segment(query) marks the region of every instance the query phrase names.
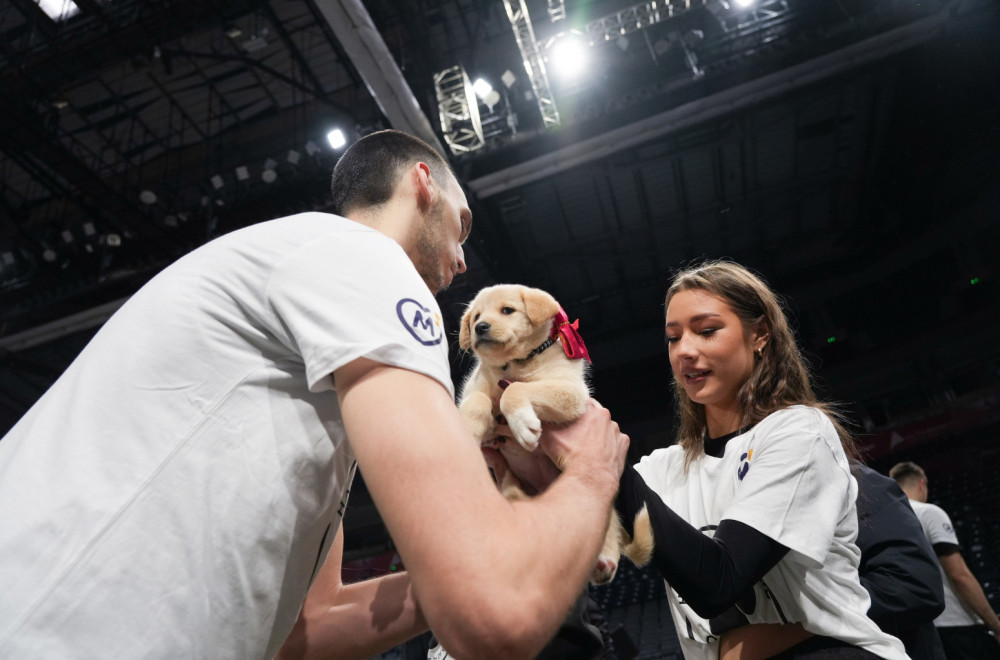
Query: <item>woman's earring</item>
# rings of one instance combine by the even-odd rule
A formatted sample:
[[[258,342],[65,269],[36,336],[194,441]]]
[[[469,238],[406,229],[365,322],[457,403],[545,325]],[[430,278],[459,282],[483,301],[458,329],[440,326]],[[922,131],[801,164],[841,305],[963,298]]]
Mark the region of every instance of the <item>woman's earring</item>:
[[[762,348],[757,348],[755,351],[756,354],[758,358],[762,358],[762,354],[763,354]]]

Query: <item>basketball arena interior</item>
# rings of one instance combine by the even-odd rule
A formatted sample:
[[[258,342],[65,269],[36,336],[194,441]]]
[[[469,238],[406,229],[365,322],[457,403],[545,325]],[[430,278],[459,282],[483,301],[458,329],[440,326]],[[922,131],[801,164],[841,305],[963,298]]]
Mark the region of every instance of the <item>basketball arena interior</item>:
[[[549,290],[578,324],[592,357],[591,390],[631,437],[630,461],[673,442],[675,430],[670,371],[663,340],[664,295],[672,272],[705,258],[730,258],[754,269],[782,294],[823,396],[843,409],[869,464],[884,473],[896,462],[913,459],[930,474],[931,500],[951,513],[969,566],[1000,610],[1000,264],[1000,4],[989,0],[316,0],[2,0],[0,9],[0,436],[47,390],[109,316],[143,284],[183,254],[231,230],[292,213],[328,210],[330,172],[346,145],[371,132],[393,127],[422,137],[445,154],[465,189],[476,221],[464,253],[469,270],[438,296],[449,338],[456,385],[473,364],[456,344],[463,306],[485,285],[516,282]],[[624,562],[612,585],[590,589],[611,620],[625,625],[644,659],[681,657],[659,577]],[[346,515],[345,578],[353,580],[403,568],[360,475]],[[410,645],[383,655],[387,658],[427,657]]]

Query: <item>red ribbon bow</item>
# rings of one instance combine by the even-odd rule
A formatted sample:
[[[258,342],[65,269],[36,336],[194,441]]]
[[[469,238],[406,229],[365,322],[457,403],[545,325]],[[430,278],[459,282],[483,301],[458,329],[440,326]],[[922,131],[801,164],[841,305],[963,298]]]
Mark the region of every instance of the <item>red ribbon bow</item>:
[[[550,336],[554,339],[559,339],[567,356],[572,359],[585,359],[591,363],[589,353],[581,336],[578,331],[579,319],[570,323],[564,310],[561,307],[554,317]]]

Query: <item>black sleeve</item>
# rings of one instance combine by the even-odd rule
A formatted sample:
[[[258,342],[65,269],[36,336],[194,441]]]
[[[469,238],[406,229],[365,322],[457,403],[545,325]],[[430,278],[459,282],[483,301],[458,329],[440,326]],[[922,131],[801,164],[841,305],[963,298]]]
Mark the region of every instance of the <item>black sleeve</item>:
[[[861,583],[870,594],[871,604],[868,614],[884,631],[894,634],[931,621],[944,610],[944,600],[941,572],[931,547],[915,514],[896,482],[858,463],[853,470],[859,486],[857,505],[859,522],[858,546],[862,553],[859,569]]]
[[[647,506],[653,530],[654,543],[653,564],[678,595],[700,616],[709,619],[728,610],[788,552],[788,548],[741,522],[730,520],[721,521],[713,537],[709,537],[685,521],[662,502],[659,496],[648,487],[633,467],[627,466],[623,473],[615,506],[629,535],[633,536],[633,520],[643,505]]]

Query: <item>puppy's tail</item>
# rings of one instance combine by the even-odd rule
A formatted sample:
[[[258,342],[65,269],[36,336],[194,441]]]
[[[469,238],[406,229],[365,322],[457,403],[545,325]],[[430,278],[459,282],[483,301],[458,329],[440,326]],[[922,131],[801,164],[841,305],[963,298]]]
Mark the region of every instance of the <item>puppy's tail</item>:
[[[626,556],[637,566],[641,567],[649,563],[653,552],[654,542],[650,519],[647,507],[644,505],[636,515],[633,524],[633,536],[624,547],[622,553]]]

